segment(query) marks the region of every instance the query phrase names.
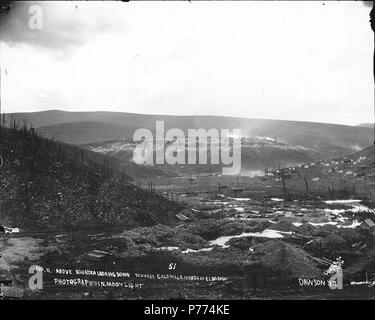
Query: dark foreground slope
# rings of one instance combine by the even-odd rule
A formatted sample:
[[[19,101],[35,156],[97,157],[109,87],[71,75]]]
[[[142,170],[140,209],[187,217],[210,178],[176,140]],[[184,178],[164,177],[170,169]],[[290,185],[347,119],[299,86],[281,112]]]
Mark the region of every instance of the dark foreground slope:
[[[130,184],[128,175],[116,173],[116,168],[111,167],[109,162],[100,166],[92,160],[88,161],[80,159],[81,152],[79,148],[69,149],[69,146],[51,141],[41,137],[32,131],[21,128],[0,128],[0,153],[4,161],[3,165],[0,171],[0,224],[10,224],[20,226],[76,227],[87,227],[97,225],[122,225],[128,227],[166,223],[173,221],[173,213],[178,209],[176,205],[155,193],[141,190]]]

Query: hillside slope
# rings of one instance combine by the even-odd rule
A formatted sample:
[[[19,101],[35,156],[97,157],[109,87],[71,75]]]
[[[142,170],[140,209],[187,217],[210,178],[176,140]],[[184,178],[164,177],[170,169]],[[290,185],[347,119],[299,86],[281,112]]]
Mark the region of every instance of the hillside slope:
[[[41,133],[46,137],[65,142],[83,146],[84,148],[117,158],[118,165],[128,172],[137,177],[167,176],[190,172],[210,172],[220,170],[218,166],[194,166],[190,168],[164,165],[152,166],[138,166],[132,160],[132,151],[134,147],[132,139],[134,133],[137,129],[144,128],[154,132],[156,121],[164,121],[165,131],[174,128],[182,129],[186,134],[188,129],[240,129],[245,142],[242,149],[242,171],[262,170],[266,167],[273,167],[294,165],[324,159],[328,159],[350,155],[371,145],[373,140],[373,130],[369,128],[333,124],[292,121],[238,118],[217,116],[176,116],[135,114],[116,112],[81,112],[43,111],[45,112],[11,114],[7,115],[8,121],[12,118],[22,123],[32,124],[37,132]]]
[[[374,125],[375,124],[369,123],[362,123],[356,126],[360,127],[369,128],[373,129]]]
[[[356,166],[364,166],[362,165],[370,166],[374,166],[375,153],[375,149],[374,145],[372,145],[368,147],[350,156],[350,157],[356,164]]]
[[[155,120],[163,120],[165,124],[165,129],[178,128],[185,132],[189,129],[200,128],[212,128],[223,129],[240,128],[244,137],[270,137],[284,143],[292,145],[298,145],[309,148],[313,148],[318,152],[337,153],[358,151],[373,143],[372,129],[358,126],[348,126],[335,124],[294,121],[240,118],[217,116],[180,116],[158,115],[134,114],[118,112],[75,112],[53,111],[44,111],[32,113],[18,113],[5,115],[8,120],[13,118],[20,123],[26,123],[46,134],[53,136],[58,140],[66,141],[67,132],[73,130],[77,133],[75,137],[69,136],[69,140],[74,138],[74,143],[79,144],[98,142],[112,140],[119,140],[119,135],[126,135],[122,139],[131,138],[136,128],[144,128],[155,131]],[[87,127],[79,122],[96,122],[101,123],[101,127],[90,132]],[[102,124],[106,124],[108,128],[102,133]]]
[[[36,130],[41,133],[44,137],[61,141],[71,144],[78,144],[76,145],[94,143],[98,141],[108,141],[125,139],[131,137],[137,128],[135,125],[129,125],[123,126],[115,124],[108,125],[108,123],[89,121],[80,121],[82,122],[62,123],[54,125],[40,127]]]
[[[299,147],[295,147],[287,144],[281,143],[273,139],[251,138],[243,138],[241,142],[241,164],[242,174],[247,174],[246,171],[264,171],[265,167],[270,168],[276,168],[280,166],[292,166],[304,162],[311,162],[322,158],[325,156],[307,148]],[[82,145],[86,148],[92,151],[113,157],[125,162],[131,162],[135,145],[131,140],[123,141],[112,141]],[[170,175],[185,175],[188,173],[222,173],[222,165],[210,165],[211,161],[210,152],[208,152],[208,165],[188,165],[188,158],[185,159],[186,164],[181,166],[161,165],[157,165],[153,167],[144,167],[147,168],[158,169]],[[188,141],[185,142],[185,151],[189,149]],[[218,149],[221,147],[216,145]]]
[[[126,227],[149,225],[174,221],[174,213],[180,209],[175,203],[171,202],[155,193],[141,190],[129,183],[126,175],[114,175],[112,168],[108,165],[95,169],[75,158],[63,145],[41,137],[34,132],[26,129],[9,128],[5,129],[0,127],[0,153],[5,163],[0,170],[0,224],[10,224],[20,226],[69,227],[86,227],[100,225],[122,225]],[[81,149],[73,147],[75,151]]]

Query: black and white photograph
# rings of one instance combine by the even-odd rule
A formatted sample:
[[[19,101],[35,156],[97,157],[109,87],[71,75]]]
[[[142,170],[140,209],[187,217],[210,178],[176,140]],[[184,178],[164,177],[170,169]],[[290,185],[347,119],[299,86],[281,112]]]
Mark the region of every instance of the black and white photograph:
[[[1,1],[0,14],[0,300],[95,300],[152,301],[141,311],[143,315],[185,316],[228,315],[234,310],[224,301],[277,300],[375,300],[375,56],[375,7],[373,1],[188,1]],[[206,301],[179,307],[158,306],[157,301]]]

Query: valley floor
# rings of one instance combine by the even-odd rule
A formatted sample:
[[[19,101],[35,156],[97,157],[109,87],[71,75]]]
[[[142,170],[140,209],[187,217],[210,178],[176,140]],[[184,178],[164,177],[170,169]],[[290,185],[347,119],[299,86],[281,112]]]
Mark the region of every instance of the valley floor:
[[[321,175],[319,179],[309,179],[309,190],[306,190],[304,179],[294,176],[284,184],[273,177],[222,177],[210,175],[197,176],[189,181],[184,177],[153,180],[156,191],[168,198],[180,203],[185,209],[177,214],[175,222],[168,225],[159,225],[126,229],[120,226],[90,229],[58,230],[32,230],[24,229],[19,233],[7,235],[0,239],[0,266],[2,278],[11,278],[13,285],[2,289],[5,298],[21,296],[26,299],[375,299],[375,288],[371,286],[375,279],[375,236],[363,221],[373,218],[375,213],[374,205],[366,196],[364,179],[335,173],[329,175]],[[43,289],[33,291],[29,287],[29,269],[33,264],[43,267]],[[332,290],[328,284],[334,265],[342,266],[343,273],[343,289]]]

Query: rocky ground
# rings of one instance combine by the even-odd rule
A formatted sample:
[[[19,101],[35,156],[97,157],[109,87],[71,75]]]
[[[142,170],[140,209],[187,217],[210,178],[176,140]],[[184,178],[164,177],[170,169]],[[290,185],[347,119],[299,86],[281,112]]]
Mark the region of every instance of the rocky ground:
[[[25,290],[24,297],[45,299],[64,298],[114,298],[118,299],[143,298],[160,298],[164,299],[183,298],[283,299],[294,298],[318,299],[373,298],[375,294],[367,285],[351,285],[351,283],[365,281],[365,270],[374,270],[374,236],[359,226],[363,219],[374,214],[371,204],[361,201],[332,201],[315,199],[292,201],[286,201],[281,198],[270,198],[266,201],[248,198],[235,198],[220,194],[207,194],[206,197],[186,196],[189,206],[182,212],[191,220],[167,225],[160,224],[124,230],[120,227],[33,234],[23,230],[3,241],[3,259],[22,288],[27,289],[28,275],[27,271],[32,263],[51,269],[53,274],[45,273],[45,289],[38,291]],[[64,277],[53,270],[71,270],[82,269],[127,272],[129,282],[143,285],[139,288],[94,288],[76,285],[56,285],[53,279]],[[334,291],[325,286],[301,285],[301,279],[311,279],[327,281],[328,277],[324,272],[340,257],[344,262],[344,291]],[[107,255],[94,261],[86,256],[95,250],[104,251]],[[177,276],[204,277],[204,280],[171,278],[170,274]],[[19,250],[23,245],[27,250]],[[87,279],[99,279],[94,276]],[[68,279],[75,278],[69,274]]]
[[[0,240],[2,279],[11,279],[11,286],[2,287],[3,298],[46,299],[182,299],[212,298],[225,299],[373,299],[375,295],[372,285],[375,275],[375,246],[373,230],[363,227],[365,219],[373,219],[375,213],[374,204],[366,197],[366,184],[360,169],[361,159],[346,161],[338,160],[302,165],[297,168],[285,168],[284,179],[276,170],[262,177],[225,177],[209,174],[189,177],[163,178],[151,181],[157,193],[129,190],[135,186],[127,184],[128,192],[122,193],[113,185],[116,181],[103,182],[99,188],[114,203],[126,205],[126,193],[133,212],[143,212],[144,222],[137,216],[137,223],[130,223],[127,218],[135,218],[129,213],[121,215],[123,219],[117,223],[93,224],[78,220],[74,224],[50,227],[16,225],[17,220],[9,219],[10,227],[20,227],[20,232],[3,236]],[[43,290],[29,290],[29,267],[39,265],[43,271]],[[327,282],[332,275],[332,267],[338,265],[343,269],[343,290],[331,290]],[[111,212],[107,219],[116,218],[116,208],[109,203],[101,202],[92,212]],[[73,174],[63,186],[68,186],[76,181]],[[162,204],[165,204],[168,219],[163,218]],[[3,178],[12,177],[12,166]],[[77,205],[81,201],[77,194]],[[141,185],[148,186],[147,180]]]

